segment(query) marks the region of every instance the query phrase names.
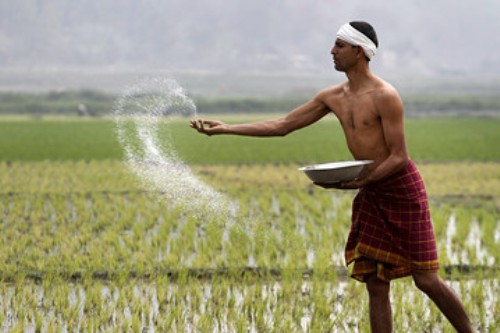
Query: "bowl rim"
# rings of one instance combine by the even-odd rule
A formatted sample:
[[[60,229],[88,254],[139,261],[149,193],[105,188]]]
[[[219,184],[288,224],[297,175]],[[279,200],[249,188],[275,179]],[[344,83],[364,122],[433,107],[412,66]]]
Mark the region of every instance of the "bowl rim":
[[[297,170],[302,171],[325,171],[341,169],[352,167],[364,166],[370,164],[374,162],[373,160],[353,160],[349,161],[340,161],[324,163],[312,165],[301,167]]]

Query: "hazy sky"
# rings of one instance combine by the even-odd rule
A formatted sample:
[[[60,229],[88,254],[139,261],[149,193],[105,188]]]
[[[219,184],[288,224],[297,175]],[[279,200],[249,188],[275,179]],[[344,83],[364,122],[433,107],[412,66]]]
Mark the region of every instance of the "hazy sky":
[[[220,72],[245,72],[320,73],[332,68],[329,52],[339,26],[349,20],[365,20],[372,23],[379,35],[380,51],[371,65],[381,73],[405,75],[495,75],[500,72],[500,61],[498,55],[500,44],[500,0],[459,1],[455,0],[354,0],[347,1],[325,0],[32,0],[0,0],[0,68],[36,69],[95,68],[118,70],[133,69],[200,70]]]

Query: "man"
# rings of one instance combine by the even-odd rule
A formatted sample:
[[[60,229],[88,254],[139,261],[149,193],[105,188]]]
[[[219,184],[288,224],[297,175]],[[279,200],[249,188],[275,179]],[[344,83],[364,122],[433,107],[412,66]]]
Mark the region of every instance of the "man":
[[[359,179],[332,185],[315,184],[326,188],[349,189],[360,189],[353,203],[352,224],[346,247],[346,260],[348,265],[353,263],[350,276],[367,284],[372,332],[392,332],[392,317],[389,294],[391,279],[412,275],[417,287],[428,295],[459,332],[472,332],[471,324],[460,300],[437,274],[438,266],[436,246],[423,182],[413,162],[409,159],[405,142],[403,123],[403,104],[396,90],[389,84],[373,74],[369,68],[369,63],[375,54],[378,46],[377,36],[372,26],[365,22],[358,21],[345,24],[339,30],[331,52],[336,70],[346,72],[347,82],[321,90],[312,100],[298,107],[282,118],[261,122],[231,125],[211,120],[193,120],[190,125],[199,132],[209,135],[226,134],[253,136],[282,136],[316,122],[330,112],[338,118],[345,134],[348,147],[355,160],[374,160],[363,171]]]

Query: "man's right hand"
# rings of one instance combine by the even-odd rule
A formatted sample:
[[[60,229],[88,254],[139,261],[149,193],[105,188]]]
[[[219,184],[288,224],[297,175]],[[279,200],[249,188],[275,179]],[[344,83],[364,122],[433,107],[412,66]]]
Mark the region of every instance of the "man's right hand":
[[[191,120],[190,125],[191,128],[193,128],[199,132],[210,136],[210,135],[219,134],[223,133],[223,128],[227,125],[223,123],[223,122],[211,120]]]

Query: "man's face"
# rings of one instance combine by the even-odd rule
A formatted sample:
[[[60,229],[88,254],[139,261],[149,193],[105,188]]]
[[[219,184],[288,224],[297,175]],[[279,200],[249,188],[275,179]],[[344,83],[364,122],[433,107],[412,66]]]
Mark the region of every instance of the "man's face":
[[[331,54],[333,57],[334,64],[336,70],[344,72],[356,63],[357,59],[357,55],[359,50],[359,47],[350,44],[338,38],[337,38],[333,47],[331,50]]]

